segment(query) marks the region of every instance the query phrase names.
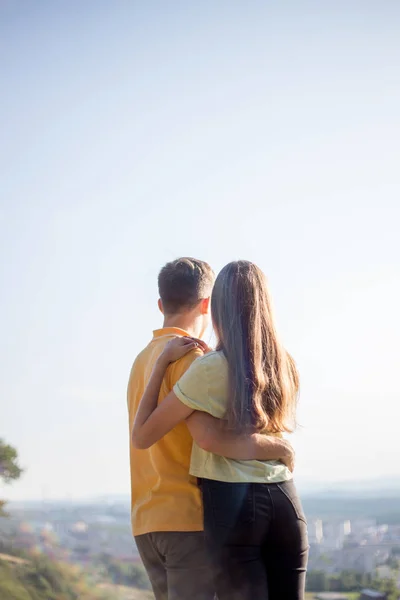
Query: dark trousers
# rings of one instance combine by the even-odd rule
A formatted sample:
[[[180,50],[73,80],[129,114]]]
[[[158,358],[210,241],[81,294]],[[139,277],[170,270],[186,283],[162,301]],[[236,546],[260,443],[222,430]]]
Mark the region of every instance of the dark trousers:
[[[308,548],[307,526],[303,510],[293,482],[275,484],[241,483],[228,483],[203,479],[201,483],[203,495],[206,543],[211,557],[215,589],[219,600],[304,600],[304,595]]]
[[[135,537],[136,544],[143,563],[150,579],[156,600],[214,600],[214,588],[208,553],[206,549],[204,532],[154,532]]]

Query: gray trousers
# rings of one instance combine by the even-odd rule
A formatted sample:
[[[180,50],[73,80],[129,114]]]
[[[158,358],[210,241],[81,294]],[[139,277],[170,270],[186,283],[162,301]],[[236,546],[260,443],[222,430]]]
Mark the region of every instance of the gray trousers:
[[[134,537],[141,558],[150,580],[156,600],[214,600],[214,588],[212,578],[212,571],[208,554],[206,550],[203,532],[155,532]]]

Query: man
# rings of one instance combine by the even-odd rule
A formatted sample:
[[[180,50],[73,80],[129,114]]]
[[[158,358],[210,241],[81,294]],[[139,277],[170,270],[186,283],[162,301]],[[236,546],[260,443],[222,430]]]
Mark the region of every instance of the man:
[[[195,479],[189,475],[192,436],[200,446],[212,452],[232,458],[252,459],[280,458],[290,462],[294,456],[290,446],[282,439],[255,434],[247,437],[221,429],[219,421],[203,413],[194,414],[188,421],[177,426],[161,440],[147,450],[137,450],[130,444],[132,503],[132,527],[137,547],[151,582],[157,600],[213,600],[214,594],[203,535],[203,520],[200,490]],[[210,322],[210,298],[215,275],[208,263],[192,258],[180,258],[164,266],[159,275],[159,307],[164,316],[164,328],[154,331],[152,342],[137,356],[131,371],[128,387],[128,403],[130,432],[132,432],[135,415],[155,362],[169,340],[175,336],[188,336],[202,338]],[[163,381],[159,401],[163,400],[196,358],[202,354],[201,349],[194,349],[179,360],[169,366]]]

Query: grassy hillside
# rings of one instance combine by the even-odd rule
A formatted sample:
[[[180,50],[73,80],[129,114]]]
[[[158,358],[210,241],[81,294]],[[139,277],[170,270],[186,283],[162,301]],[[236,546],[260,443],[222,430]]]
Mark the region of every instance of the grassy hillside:
[[[154,600],[154,595],[149,591],[140,590],[125,586],[121,586],[112,584],[103,584],[98,587],[108,594],[114,600]]]
[[[148,592],[111,584],[100,585],[90,579],[90,575],[73,566],[54,562],[44,556],[33,557],[28,560],[24,560],[0,554],[0,600],[150,600],[153,596]]]

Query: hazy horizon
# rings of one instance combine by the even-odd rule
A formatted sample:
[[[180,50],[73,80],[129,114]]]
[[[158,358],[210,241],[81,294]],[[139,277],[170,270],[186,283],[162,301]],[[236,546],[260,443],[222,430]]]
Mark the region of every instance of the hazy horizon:
[[[398,429],[399,399],[396,376],[400,362],[400,250],[399,233],[400,211],[400,42],[398,32],[400,3],[364,1],[325,3],[220,2],[189,3],[76,1],[61,5],[46,0],[38,4],[0,3],[0,64],[3,82],[1,102],[0,219],[1,269],[0,436],[18,449],[25,476],[13,485],[0,489],[0,498],[71,498],[130,493],[126,388],[131,363],[163,321],[157,309],[157,272],[164,263],[180,255],[192,255],[210,262],[216,271],[232,259],[243,258],[255,261],[268,275],[283,341],[298,362],[301,378],[298,431],[293,437],[297,455],[296,479],[335,482],[400,477]]]

